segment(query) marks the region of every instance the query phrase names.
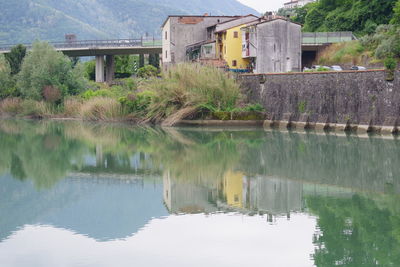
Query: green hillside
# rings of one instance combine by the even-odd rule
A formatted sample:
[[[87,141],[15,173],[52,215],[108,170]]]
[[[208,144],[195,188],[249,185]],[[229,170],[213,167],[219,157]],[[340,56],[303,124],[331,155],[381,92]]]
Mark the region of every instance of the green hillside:
[[[159,34],[160,26],[168,14],[195,14],[200,15],[207,13],[214,15],[223,15],[258,14],[255,10],[245,6],[235,0],[157,0],[81,0],[77,1],[69,0],[0,0],[1,9],[0,24],[0,44],[30,42],[36,39],[54,41],[64,39],[64,33],[76,33],[79,39],[124,38],[136,38],[145,33],[152,35]]]

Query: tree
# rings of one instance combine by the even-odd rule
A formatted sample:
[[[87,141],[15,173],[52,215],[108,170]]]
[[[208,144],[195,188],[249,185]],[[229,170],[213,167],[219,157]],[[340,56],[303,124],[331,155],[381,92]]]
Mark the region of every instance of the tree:
[[[393,18],[391,19],[391,23],[394,24],[400,25],[400,0],[398,0],[393,10],[394,12]]]
[[[95,81],[95,75],[96,69],[95,71],[96,65],[96,61],[94,60],[90,60],[92,61],[88,61],[83,64],[84,68],[84,71],[86,79],[93,81]]]
[[[23,97],[39,100],[43,100],[43,90],[50,87],[55,90],[59,90],[62,96],[79,94],[85,87],[84,71],[81,64],[79,64],[73,69],[71,60],[60,52],[57,52],[52,46],[45,42],[37,42],[33,44],[32,52],[28,53],[22,65],[20,73],[18,75],[18,80],[17,85]]]
[[[13,87],[13,85],[11,75],[11,70],[8,62],[3,55],[0,54],[0,98],[3,98],[9,96]]]
[[[21,65],[26,54],[26,47],[20,44],[13,47],[12,48],[10,52],[11,53],[6,54],[6,60],[8,61],[11,68],[11,74],[14,75],[15,75],[20,72]]]
[[[392,20],[396,21],[395,17],[396,7],[394,11],[393,8],[400,0],[371,0],[367,1],[355,0],[319,0],[321,1],[311,4],[307,11],[304,22],[305,22],[304,29],[306,31],[352,31],[360,34],[371,33],[375,29],[377,25],[388,24]]]
[[[147,66],[138,69],[137,73],[139,77],[144,78],[148,78],[157,76],[158,72],[158,69],[155,67],[151,65],[145,65]]]

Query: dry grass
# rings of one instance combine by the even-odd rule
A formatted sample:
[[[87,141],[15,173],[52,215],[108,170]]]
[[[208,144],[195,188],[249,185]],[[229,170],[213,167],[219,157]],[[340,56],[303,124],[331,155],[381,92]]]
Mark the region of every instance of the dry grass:
[[[37,117],[41,117],[48,116],[54,114],[54,111],[50,105],[42,101],[29,100],[25,100],[18,98],[6,98],[0,102],[0,112],[13,115],[17,115]]]
[[[162,122],[162,126],[164,126],[168,127],[173,126],[181,120],[190,116],[196,113],[197,112],[197,108],[195,107],[190,107],[190,106],[179,110],[168,117]]]
[[[112,98],[106,97],[95,97],[83,103],[80,110],[80,116],[82,119],[98,121],[99,120],[112,120],[120,118],[122,115],[122,108],[120,103],[116,100]]]
[[[365,50],[363,46],[361,45],[359,41],[353,41],[347,42],[336,43],[329,46],[322,51],[319,55],[317,61],[318,64],[326,65],[342,64],[346,64],[355,65],[364,64],[366,60],[369,56],[369,52]]]
[[[46,103],[43,101],[27,100],[23,100],[21,104],[21,108],[22,110],[21,115],[26,116],[38,117],[42,117],[49,116],[54,114],[54,111],[50,104]]]
[[[178,64],[172,68],[167,72],[163,73],[163,79],[153,79],[141,85],[139,89],[153,92],[154,96],[147,110],[147,119],[155,122],[159,122],[181,110],[189,107],[193,108],[205,108],[219,110],[229,110],[235,108],[238,99],[240,95],[239,85],[235,81],[233,77],[226,73],[213,67],[197,65],[198,64]]]
[[[2,113],[17,114],[21,112],[22,111],[22,107],[21,106],[22,100],[19,98],[6,98],[0,102],[0,112]]]
[[[75,118],[79,118],[81,113],[82,105],[83,107],[83,102],[81,99],[73,98],[68,98],[64,100],[64,116],[69,117]]]

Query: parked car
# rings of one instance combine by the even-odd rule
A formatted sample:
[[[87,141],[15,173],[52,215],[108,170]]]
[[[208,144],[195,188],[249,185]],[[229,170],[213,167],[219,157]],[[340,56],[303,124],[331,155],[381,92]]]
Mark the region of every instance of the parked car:
[[[310,68],[314,69],[318,69],[322,67],[319,65],[314,65]]]
[[[351,70],[366,70],[366,67],[360,66],[353,66],[352,65]]]
[[[338,65],[333,65],[332,67],[331,65],[331,70],[336,71],[343,71],[342,67]]]

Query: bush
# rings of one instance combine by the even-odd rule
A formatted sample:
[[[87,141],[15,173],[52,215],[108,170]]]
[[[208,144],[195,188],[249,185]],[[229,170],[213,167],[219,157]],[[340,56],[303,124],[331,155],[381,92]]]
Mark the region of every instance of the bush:
[[[130,113],[135,113],[138,115],[143,115],[148,108],[151,103],[153,98],[155,96],[153,92],[149,91],[145,91],[141,92],[136,95],[131,94],[125,97],[123,97],[119,98],[119,102],[120,102],[125,112]]]
[[[73,69],[71,60],[60,52],[55,51],[48,43],[42,42],[33,43],[32,51],[28,53],[22,65],[20,73],[18,75],[18,81],[17,85],[20,90],[22,95],[26,98],[37,100],[43,100],[43,91],[46,86],[52,86],[59,89],[61,92],[62,96],[79,94],[84,88],[86,83],[83,74],[83,70],[81,64],[79,64]]]
[[[82,98],[88,100],[95,97],[112,97],[113,93],[108,89],[105,89],[95,90],[90,89],[81,94]]]
[[[390,71],[394,71],[396,69],[397,65],[397,61],[392,57],[389,57],[385,59],[384,64],[385,68]]]
[[[156,77],[158,74],[159,73],[157,68],[151,65],[147,65],[143,67],[138,69],[137,73],[138,77],[145,78]]]

